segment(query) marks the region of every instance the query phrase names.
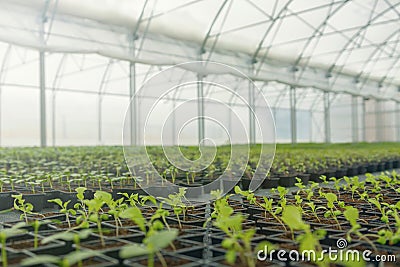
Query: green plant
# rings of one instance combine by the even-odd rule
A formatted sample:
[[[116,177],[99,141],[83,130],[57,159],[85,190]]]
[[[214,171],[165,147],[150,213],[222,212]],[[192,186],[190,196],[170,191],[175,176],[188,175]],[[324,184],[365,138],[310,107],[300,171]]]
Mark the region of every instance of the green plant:
[[[381,216],[380,220],[385,223],[388,224],[389,222],[389,218],[386,212],[386,207],[383,207],[380,202],[379,199],[373,198],[369,198],[368,201],[369,202],[374,205],[380,211],[382,216]]]
[[[323,209],[321,210],[326,210],[326,207],[322,206],[318,206],[318,207],[314,204],[316,203],[309,201],[311,202],[306,202],[306,205],[310,208],[313,215],[318,221],[320,223],[321,221],[317,213],[318,210]]]
[[[344,211],[343,214],[346,219],[350,224],[351,225],[351,229],[347,232],[346,237],[348,241],[352,241],[351,234],[354,234],[359,237],[360,241],[361,239],[367,242],[373,247],[375,251],[377,251],[376,247],[370,239],[368,239],[368,236],[373,236],[377,237],[377,235],[372,235],[362,234],[359,230],[361,229],[361,225],[357,222],[359,218],[359,213],[358,209],[351,206],[347,206]]]
[[[23,233],[27,231],[25,230],[19,229],[24,226],[25,226],[25,223],[21,222],[22,223],[18,223],[11,228],[7,228],[3,229],[0,230],[0,234],[1,252],[2,266],[5,267],[9,266],[8,265],[8,262],[6,244],[7,239],[9,238]]]
[[[160,252],[159,251],[164,248],[168,246],[178,235],[178,231],[175,229],[162,230],[163,228],[163,224],[159,222],[155,216],[153,215],[152,219],[148,222],[146,220],[138,207],[130,207],[121,212],[121,218],[125,218],[130,219],[136,223],[141,231],[145,234],[142,244],[138,244],[130,245],[126,246],[120,250],[119,254],[121,258],[129,258],[144,255],[148,255],[148,267],[153,267],[155,255],[158,257],[163,267],[167,266]]]
[[[327,201],[327,206],[328,210],[325,212],[324,217],[327,218],[332,217],[336,222],[339,229],[340,230],[342,229],[337,217],[338,216],[342,214],[342,212],[336,208],[335,203],[336,202],[337,204],[338,200],[337,197],[335,194],[331,193],[328,193],[324,194],[325,198]]]
[[[23,199],[23,195],[21,194],[19,195],[12,195],[12,196],[14,199],[14,209],[22,212],[21,217],[20,215],[21,220],[23,217],[25,221],[25,223],[28,223],[28,214],[32,214],[34,212],[32,212],[34,207],[33,206],[31,203],[25,203],[25,199]]]
[[[340,195],[340,190],[341,188],[340,183],[342,179],[338,179],[334,177],[330,177],[332,178],[328,179],[334,182],[334,187],[338,193],[339,197]]]
[[[102,229],[101,224],[102,220],[108,220],[108,215],[104,214],[101,213],[101,209],[105,203],[105,200],[111,198],[111,194],[107,192],[101,191],[96,191],[95,195],[94,193],[94,198],[90,200],[85,200],[85,204],[88,208],[88,217],[89,221],[96,223],[98,232],[99,234],[101,245],[103,248],[105,245],[105,243]]]
[[[122,248],[119,254],[120,258],[129,258],[144,255],[148,255],[147,263],[148,261],[148,267],[154,267],[154,261],[155,255],[157,255],[163,267],[168,267],[160,252],[159,251],[164,248],[168,246],[178,236],[178,232],[175,228],[170,230],[165,230],[156,232],[149,236],[143,239],[143,244],[135,244],[126,246]]]
[[[303,221],[301,212],[298,207],[289,205],[282,211],[282,219],[288,226],[291,230],[292,234],[292,238],[294,239],[294,235],[293,233],[295,230],[303,232],[299,233],[296,239],[299,243],[299,248],[300,252],[305,251],[313,251],[317,254],[319,254],[314,263],[320,266],[330,266],[325,257],[320,257],[322,248],[319,242],[320,239],[323,239],[326,234],[326,232],[322,230],[311,231],[310,226]],[[318,260],[324,258],[323,262]]]
[[[118,194],[124,196],[126,200],[125,201],[129,203],[130,206],[136,206],[136,205],[139,201],[139,194],[137,193],[131,193],[129,196],[129,194],[124,192],[124,193],[119,192]]]
[[[122,225],[120,219],[120,215],[123,210],[127,208],[127,204],[124,203],[124,198],[122,198],[122,197],[116,200],[113,200],[112,196],[111,198],[111,194],[107,194],[105,199],[104,197],[103,199],[105,203],[108,207],[109,208],[108,213],[109,214],[113,217],[115,223],[116,231],[116,236],[119,236],[119,225]]]
[[[280,197],[279,203],[283,209],[286,205],[287,201],[286,195],[287,195],[289,191],[290,190],[286,188],[281,186],[278,186],[275,191],[274,187],[272,191],[275,192],[277,190],[279,194],[279,199]]]
[[[92,232],[92,230],[90,229],[83,229],[85,230],[71,232],[69,231],[57,233],[53,235],[44,238],[41,242],[42,244],[46,244],[55,240],[71,241],[74,243],[76,252],[79,252],[81,248],[80,244],[80,240],[88,238]],[[82,267],[82,260],[77,260],[78,267]]]
[[[39,255],[25,259],[21,262],[22,267],[23,266],[31,266],[43,264],[55,264],[59,266],[60,267],[70,267],[77,263],[81,262],[86,259],[101,255],[101,253],[97,251],[91,250],[86,250],[84,251],[76,251],[72,252],[65,256],[61,257],[56,256],[52,255]]]
[[[141,196],[141,202],[142,206],[146,206],[146,202],[149,202],[158,207],[157,208],[155,211],[155,212],[152,217],[152,220],[160,219],[161,218],[163,223],[168,229],[170,228],[168,222],[167,224],[166,216],[167,218],[170,214],[168,210],[163,209],[163,204],[162,202],[158,203],[156,199],[152,196]]]
[[[227,236],[222,242],[221,244],[223,248],[227,249],[225,256],[226,261],[231,264],[235,264],[237,258],[238,256],[243,266],[254,267],[255,265],[254,252],[251,246],[251,240],[255,233],[255,229],[250,229],[244,230],[242,225],[244,220],[243,214],[233,214],[233,208],[229,206],[227,199],[229,199],[226,197],[216,200],[214,204],[215,209],[213,215],[212,215],[215,220],[214,225],[223,231]]]
[[[38,243],[39,229],[41,225],[46,224],[50,222],[50,220],[34,220],[30,225],[33,227],[34,231],[34,248],[38,248]]]
[[[58,199],[52,199],[47,201],[50,202],[57,204],[60,208],[60,213],[61,213],[65,214],[66,220],[67,223],[69,228],[71,228],[70,217],[70,215],[75,216],[76,214],[76,210],[72,208],[68,209],[68,205],[71,201],[70,200],[63,203],[61,199],[57,198]]]
[[[171,194],[166,198],[160,198],[173,208],[174,214],[175,214],[178,221],[179,228],[181,229],[182,227],[180,219],[180,214],[183,214],[183,219],[185,220],[186,213],[188,208],[186,204],[184,203],[185,201],[186,188],[179,188],[179,193]]]
[[[278,222],[282,225],[286,232],[286,228],[284,224],[278,216],[281,212],[282,212],[283,208],[279,206],[275,207],[273,204],[273,200],[272,198],[268,198],[264,196],[263,197],[263,203],[259,203],[260,207],[262,207],[265,211],[265,217],[268,217],[266,216],[266,212],[267,212]]]

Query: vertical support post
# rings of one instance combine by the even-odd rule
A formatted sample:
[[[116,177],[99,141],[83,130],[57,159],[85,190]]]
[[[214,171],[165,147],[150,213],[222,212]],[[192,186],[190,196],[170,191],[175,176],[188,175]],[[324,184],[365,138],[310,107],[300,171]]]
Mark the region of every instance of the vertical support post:
[[[133,145],[137,145],[137,100],[135,95],[136,91],[136,66],[134,62],[130,62],[129,69],[129,94],[131,102],[130,107],[130,144]]]
[[[366,132],[367,131],[366,126],[366,99],[364,98],[362,98],[362,121],[361,119],[362,124],[361,129],[362,127],[362,141],[365,142],[367,141]]]
[[[98,144],[101,145],[102,143],[102,100],[101,91],[99,91],[98,96]]]
[[[200,142],[204,139],[205,135],[204,120],[204,100],[203,83],[203,79],[202,75],[198,75],[197,86],[197,96],[198,104],[197,102],[198,108],[198,138],[199,144],[200,146]]]
[[[296,144],[297,142],[297,129],[296,106],[296,92],[295,88],[291,86],[290,89],[290,110],[291,128],[291,142],[292,144]]]
[[[324,113],[325,131],[325,143],[330,143],[331,141],[331,132],[330,113],[330,97],[329,92],[325,91],[324,94]]]
[[[172,138],[172,145],[177,145],[176,127],[176,115],[174,111],[175,111],[176,107],[176,103],[175,99],[172,99],[173,103],[172,114],[171,113],[172,119],[172,126],[171,128],[172,132],[171,134]]]
[[[352,142],[356,143],[357,142],[359,141],[359,136],[358,117],[358,97],[354,95],[352,95],[352,134]]]
[[[381,130],[381,125],[382,121],[381,114],[381,104],[380,100],[376,99],[375,104],[375,123],[376,139],[375,141],[377,142],[382,141]]]
[[[398,142],[400,142],[400,104],[399,102],[395,102],[395,121],[396,135],[396,139],[394,139]]]
[[[47,143],[46,142],[47,138],[46,137],[46,94],[45,89],[46,91],[45,84],[45,55],[44,51],[40,51],[39,54],[39,67],[40,95],[40,143],[41,147],[46,147]]]
[[[309,129],[310,133],[309,138],[309,142],[312,143],[313,141],[313,111],[314,110],[310,109],[310,120]]]
[[[249,82],[249,93],[248,91],[249,97],[249,128],[250,140],[250,144],[255,144],[256,142],[255,120],[255,113],[254,115],[255,109],[255,104],[254,85],[250,80]]]
[[[229,103],[228,119],[228,132],[231,136],[233,134],[232,129],[232,113],[231,109],[232,107]]]
[[[55,147],[56,143],[56,110],[56,97],[55,90],[53,87],[52,96],[52,146]]]
[[[45,52],[43,51],[39,51],[39,84],[40,94],[39,98],[40,112],[40,143],[41,147],[46,147],[47,143],[46,144],[47,139],[46,136],[46,97],[45,70]],[[45,10],[42,15],[42,19],[40,22],[39,28],[40,38],[43,43],[45,43],[44,34],[44,24],[45,24],[47,20],[46,15],[46,10],[48,6],[46,6]],[[48,4],[47,2],[46,5]]]

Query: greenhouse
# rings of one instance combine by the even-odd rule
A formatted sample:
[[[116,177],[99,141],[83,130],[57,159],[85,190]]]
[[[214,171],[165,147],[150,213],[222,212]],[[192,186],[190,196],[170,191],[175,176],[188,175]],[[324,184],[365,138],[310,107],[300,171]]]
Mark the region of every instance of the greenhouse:
[[[0,261],[2,267],[21,266],[139,266],[157,267],[231,266],[244,267],[275,266],[400,266],[400,1],[390,0],[268,0],[171,0],[167,1],[147,0],[0,0]]]

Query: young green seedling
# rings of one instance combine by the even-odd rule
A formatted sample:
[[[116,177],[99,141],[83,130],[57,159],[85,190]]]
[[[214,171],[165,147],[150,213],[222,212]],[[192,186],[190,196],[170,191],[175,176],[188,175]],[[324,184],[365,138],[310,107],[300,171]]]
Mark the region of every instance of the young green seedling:
[[[8,238],[21,234],[25,233],[27,231],[25,230],[19,229],[27,224],[23,223],[25,222],[20,222],[15,225],[11,228],[7,228],[3,229],[0,230],[0,235],[1,251],[2,267],[7,267],[8,265],[7,251],[6,246],[7,248],[6,242]]]
[[[344,211],[343,214],[348,222],[349,222],[352,228],[346,233],[346,237],[349,242],[353,239],[351,239],[351,234],[355,234],[357,236],[361,239],[369,243],[374,250],[377,251],[376,247],[370,239],[368,239],[368,236],[371,236],[378,237],[377,235],[367,235],[369,234],[363,235],[359,230],[361,229],[361,225],[357,222],[359,218],[359,210],[351,206],[347,206]]]
[[[233,214],[234,209],[228,205],[227,197],[224,197],[215,201],[214,206],[214,211],[212,215],[215,220],[214,225],[224,232],[227,236],[221,244],[223,248],[227,249],[225,256],[225,260],[229,263],[233,265],[236,261],[237,256],[244,266],[255,267],[254,251],[251,245],[251,240],[255,233],[255,229],[251,229],[243,230],[244,215],[240,214]]]
[[[318,257],[316,257],[317,261],[314,263],[320,266],[330,266],[328,260],[321,255],[321,246],[319,240],[325,238],[326,232],[322,230],[317,230],[313,232],[310,230],[310,226],[302,220],[302,214],[299,208],[295,206],[289,205],[282,211],[282,219],[288,226],[291,229],[293,241],[294,239],[294,231],[303,231],[296,238],[299,243],[299,248],[300,252],[305,251],[314,251]],[[322,257],[323,261],[319,261]]]
[[[326,210],[326,207],[322,206],[317,207],[314,202],[307,202],[306,205],[309,206],[313,215],[318,221],[319,223],[321,222],[319,217],[317,213],[317,211],[321,209]]]
[[[341,230],[341,226],[337,218],[341,213],[341,211],[336,208],[335,203],[336,202],[338,202],[337,196],[335,194],[331,193],[326,193],[324,195],[327,201],[327,205],[328,211],[325,212],[324,217],[327,218],[332,217],[336,222],[339,229],[340,230]]]
[[[184,202],[185,198],[186,190],[185,188],[179,188],[179,193],[171,194],[166,198],[161,198],[161,200],[165,202],[172,207],[178,221],[179,228],[181,229],[182,227],[180,219],[180,214],[183,214],[183,218],[185,221],[185,219],[187,208],[186,204]]]
[[[376,208],[380,211],[382,216],[381,216],[380,220],[385,223],[388,224],[389,224],[389,218],[386,212],[386,207],[382,207],[382,206],[379,200],[375,198],[371,198],[367,201],[376,206]]]
[[[23,260],[21,263],[22,266],[33,266],[45,264],[54,264],[60,267],[70,267],[77,263],[82,262],[83,260],[102,255],[99,251],[91,250],[86,250],[84,251],[74,251],[63,257],[51,255],[36,255],[35,257],[31,257]]]
[[[14,199],[14,209],[17,210],[21,211],[22,213],[20,217],[21,219],[24,218],[26,224],[27,223],[28,225],[28,219],[27,215],[32,213],[34,207],[33,206],[31,203],[25,203],[25,198],[24,200],[22,194],[19,195],[12,195],[12,196]]]
[[[89,229],[83,229],[85,230],[70,232],[61,232],[44,238],[41,242],[42,244],[46,244],[55,240],[71,241],[74,243],[76,252],[79,252],[81,248],[80,243],[82,239],[85,239],[89,237],[93,230]],[[82,262],[80,259],[77,263],[78,267],[82,267]]]
[[[52,199],[47,201],[49,202],[57,204],[60,208],[60,213],[61,213],[65,214],[66,218],[66,222],[67,222],[69,228],[71,228],[70,217],[69,219],[70,215],[75,216],[76,214],[76,210],[72,208],[70,209],[68,209],[68,204],[72,201],[70,200],[69,200],[63,203],[61,199],[57,198],[58,199]]]
[[[38,243],[39,229],[41,225],[46,224],[52,221],[48,220],[34,220],[30,225],[33,227],[34,231],[34,247],[35,249],[38,248]]]
[[[119,255],[122,258],[128,258],[140,256],[144,255],[148,255],[147,262],[149,267],[154,267],[155,255],[157,255],[159,260],[163,267],[167,267],[167,264],[162,256],[160,252],[161,249],[165,248],[174,241],[174,240],[178,235],[178,229],[172,229],[170,230],[165,230],[154,232],[150,235],[145,237],[142,244],[134,244],[125,246],[120,250]]]
[[[176,238],[178,234],[178,230],[174,229],[170,230],[163,230],[163,224],[161,223],[153,216],[150,221],[146,221],[141,212],[139,208],[135,207],[129,207],[120,214],[121,218],[126,218],[132,220],[139,228],[145,235],[145,237],[142,244],[136,244],[123,247],[119,253],[121,258],[129,258],[144,255],[148,255],[148,267],[154,267],[154,259],[156,254],[163,266],[166,267],[165,261],[159,251],[169,245]]]
[[[102,220],[107,220],[108,216],[105,214],[101,214],[101,209],[105,203],[108,199],[112,198],[111,194],[107,192],[102,191],[98,191],[94,194],[94,198],[90,200],[85,200],[85,204],[88,208],[88,210],[89,214],[88,219],[93,222],[96,223],[98,232],[99,234],[101,245],[103,247],[105,247],[105,243],[103,235],[103,233],[101,225]]]

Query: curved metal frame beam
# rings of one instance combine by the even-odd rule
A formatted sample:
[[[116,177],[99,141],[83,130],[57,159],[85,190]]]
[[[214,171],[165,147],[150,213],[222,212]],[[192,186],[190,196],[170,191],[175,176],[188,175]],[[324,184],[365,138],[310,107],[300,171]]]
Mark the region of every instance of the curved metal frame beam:
[[[338,62],[341,57],[342,59],[342,57],[344,53],[350,45],[350,44],[354,43],[357,38],[360,37],[363,32],[367,30],[369,25],[371,25],[371,21],[372,22],[378,19],[388,12],[392,10],[392,7],[389,8],[385,9],[374,16],[373,18],[369,19],[367,23],[361,27],[359,29],[352,37],[348,39],[348,41],[344,46],[342,50],[343,52],[338,54],[339,55],[335,58],[334,62]],[[331,86],[336,82],[339,76],[339,75],[343,70],[345,64],[342,65],[342,66],[337,69],[334,70],[337,74],[333,80],[331,84]],[[337,65],[333,64],[328,70],[328,73],[332,71],[335,67]],[[400,1],[399,3],[396,3],[393,7],[396,6],[400,5]],[[350,51],[349,56],[351,53]]]
[[[346,5],[349,1],[350,0],[346,0],[340,4],[338,7],[332,10],[334,2],[330,7],[328,14],[325,20],[317,27],[315,29],[312,35],[306,42],[301,52],[293,65],[293,70],[296,71],[298,65],[303,58],[303,56],[306,50],[313,41],[317,38],[318,38],[314,46],[315,47],[323,34],[323,32],[328,24],[329,19],[331,18]],[[304,70],[295,78],[299,79],[301,78],[304,72]],[[309,61],[311,57],[307,57],[306,65]]]
[[[366,77],[360,87],[360,91],[365,85],[367,80],[371,75],[371,72],[366,74],[365,69],[371,64],[373,64],[373,68],[375,66],[378,61],[379,61],[380,57],[379,56],[374,60],[365,61],[362,67],[361,66],[362,71],[354,78],[358,80],[361,76],[362,76]],[[387,45],[388,41],[395,35],[400,33],[400,29],[398,29],[392,33],[378,46],[375,49],[370,55],[368,58],[371,59],[379,52],[381,52],[382,54],[383,49],[379,46]],[[400,60],[400,56],[399,55],[394,62],[388,70],[389,73],[395,64]],[[378,85],[380,87],[384,80],[384,78],[382,78]],[[387,76],[386,74],[385,77]]]
[[[200,46],[200,50],[199,51],[200,55],[205,53],[205,47],[210,36],[212,29],[214,26],[217,20],[225,6],[228,1],[229,0],[224,0],[224,1],[221,5],[213,19],[209,28]]]
[[[251,58],[251,63],[253,64],[257,63],[257,60],[256,60],[260,51],[263,47],[264,42],[266,38],[272,29],[276,22],[277,21],[280,19],[280,15],[286,11],[288,7],[294,0],[289,0],[286,3],[279,12],[276,17],[274,17],[271,23],[268,27],[258,45],[256,49]],[[264,53],[267,54],[267,53],[268,52]]]

